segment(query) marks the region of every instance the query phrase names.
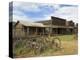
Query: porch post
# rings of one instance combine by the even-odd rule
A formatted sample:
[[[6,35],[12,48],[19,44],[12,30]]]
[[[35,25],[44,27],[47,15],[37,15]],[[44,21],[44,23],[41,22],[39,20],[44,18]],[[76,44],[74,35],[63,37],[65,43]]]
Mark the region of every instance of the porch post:
[[[37,34],[37,26],[36,28],[36,36]]]
[[[63,30],[64,32],[63,27],[61,30],[61,31],[63,35]]]
[[[27,27],[27,35],[29,35],[29,27]]]
[[[44,27],[43,29],[43,36],[44,34]]]
[[[57,35],[58,33],[58,28],[55,28],[56,32]]]

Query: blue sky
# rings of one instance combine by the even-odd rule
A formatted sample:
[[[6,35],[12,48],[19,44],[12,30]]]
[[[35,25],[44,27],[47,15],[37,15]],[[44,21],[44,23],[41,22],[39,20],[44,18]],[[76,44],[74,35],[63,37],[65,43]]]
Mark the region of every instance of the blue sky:
[[[63,18],[69,20],[74,20],[72,21],[77,22],[78,18],[78,6],[76,5],[72,5],[58,4],[53,4],[43,3],[45,4],[41,3],[35,3],[21,2],[13,2],[13,19],[15,21],[20,20],[33,21],[47,20],[49,20],[51,16],[53,16]],[[11,14],[11,10],[10,8],[10,12]],[[8,7],[11,8],[12,8],[12,7]]]

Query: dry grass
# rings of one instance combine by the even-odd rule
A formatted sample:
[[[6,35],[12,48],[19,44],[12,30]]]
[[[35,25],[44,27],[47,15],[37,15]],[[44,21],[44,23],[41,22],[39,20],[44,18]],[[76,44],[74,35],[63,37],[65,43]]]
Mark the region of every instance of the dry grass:
[[[43,53],[35,55],[34,52],[35,51],[30,51],[30,54],[27,49],[28,48],[22,47],[21,47],[21,42],[20,45],[17,49],[16,47],[14,51],[16,55],[15,57],[27,57],[40,56],[51,56],[64,55],[71,55],[79,53],[78,52],[78,43],[77,45],[78,42],[76,41],[79,41],[74,39],[74,35],[62,35],[64,36],[59,36],[57,37],[61,39],[61,44],[62,42],[61,47],[62,45],[61,49],[56,49],[58,50],[52,49],[46,49]],[[24,44],[22,44],[22,45],[26,45]],[[26,43],[26,42],[25,41],[25,43]]]
[[[62,36],[58,36],[61,40],[61,44],[62,42],[61,47],[62,45],[61,49],[54,52],[52,49],[48,50],[48,53],[47,51],[41,55],[45,56],[47,55],[50,56],[63,55],[71,55],[78,54],[78,40],[76,40],[74,39],[74,35],[66,35]],[[77,38],[77,37],[76,36],[76,38]]]
[[[60,50],[55,51],[55,52],[51,49],[42,54],[41,56],[46,56],[46,55],[50,56],[63,55],[71,55],[79,53],[78,52],[77,41],[68,41],[70,42],[66,41],[63,41],[62,44],[62,49]]]

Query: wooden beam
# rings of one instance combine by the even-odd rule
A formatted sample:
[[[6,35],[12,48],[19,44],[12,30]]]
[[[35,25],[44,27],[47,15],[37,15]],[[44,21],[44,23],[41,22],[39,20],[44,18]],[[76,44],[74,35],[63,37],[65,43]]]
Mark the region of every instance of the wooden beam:
[[[29,27],[27,27],[27,35],[29,35]]]

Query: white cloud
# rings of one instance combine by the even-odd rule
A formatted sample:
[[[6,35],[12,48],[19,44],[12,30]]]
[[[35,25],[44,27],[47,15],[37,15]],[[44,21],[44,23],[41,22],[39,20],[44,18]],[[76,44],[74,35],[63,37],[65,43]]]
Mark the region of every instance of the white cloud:
[[[39,12],[41,9],[38,7],[42,5],[42,6],[47,5],[49,4],[44,4],[40,3],[42,4],[35,3],[31,3],[19,2],[13,2],[13,20],[15,21],[18,20],[30,20],[35,21],[30,18],[27,17],[27,15],[26,17],[24,13],[18,10],[15,10],[14,8],[18,8],[17,7],[22,9],[24,12],[24,10],[26,11],[30,11]],[[50,16],[48,15],[44,15],[44,17],[42,18],[38,18],[40,19],[36,18],[38,20],[45,20],[50,19]]]
[[[41,10],[39,9],[38,5],[40,4],[32,3],[20,2],[13,2],[13,7],[18,7],[22,9],[22,10],[29,11],[36,11],[36,12]]]
[[[43,19],[46,19],[44,20],[49,19],[50,19],[51,16],[59,17],[67,20],[68,21],[72,20],[73,21],[77,23],[78,23],[78,7],[70,6],[72,7],[68,6],[70,7],[64,7],[60,8],[59,5],[53,5],[53,8],[54,6],[57,10],[55,12],[48,15],[45,15]]]
[[[64,8],[60,8],[53,14],[51,15],[59,17],[69,20],[72,20],[77,23],[78,21],[77,22],[78,18],[78,7],[62,7]]]
[[[15,22],[19,20],[30,21],[32,22],[32,20],[25,16],[23,16],[13,15],[13,21],[15,21]]]
[[[75,22],[79,22],[77,21],[78,19],[78,7],[72,6],[66,6],[68,7],[65,6],[60,8],[60,5],[56,4],[44,4],[40,3],[42,4],[38,3],[40,4],[36,3],[32,3],[20,2],[14,2],[13,5],[14,7],[18,6],[20,8],[24,11],[25,10],[26,11],[30,11],[39,12],[40,10],[39,6],[42,6],[40,5],[45,6],[43,5],[53,6],[51,7],[57,10],[53,12],[55,13],[47,14],[49,15],[45,14],[42,18],[38,18],[36,17],[37,20],[49,20],[51,17],[52,16],[63,18],[69,20],[73,20]],[[30,18],[26,16],[25,15],[24,13],[20,11],[14,10],[13,13],[15,13],[19,14],[20,15],[16,15],[14,14],[14,21],[15,19],[20,20],[30,20],[35,21],[31,19],[33,18]],[[44,11],[43,10],[43,12],[44,12]]]
[[[18,10],[13,10],[13,15],[24,15],[24,13]]]
[[[70,15],[78,13],[77,12],[77,8],[75,7],[64,7],[58,10],[61,11],[57,13],[61,14],[65,14],[65,15],[69,14]]]

